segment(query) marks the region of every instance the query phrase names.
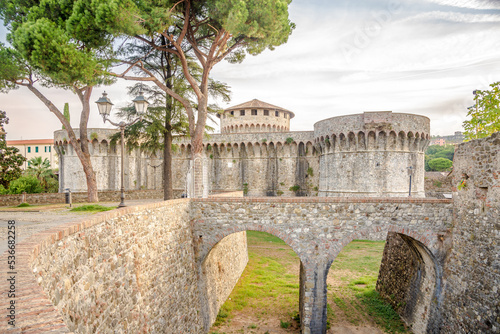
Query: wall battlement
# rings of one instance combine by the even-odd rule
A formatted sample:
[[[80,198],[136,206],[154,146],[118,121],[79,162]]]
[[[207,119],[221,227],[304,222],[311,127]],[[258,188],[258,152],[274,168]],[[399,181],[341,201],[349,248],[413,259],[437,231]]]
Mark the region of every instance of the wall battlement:
[[[429,142],[429,119],[423,116],[385,112],[366,112],[362,114],[334,117],[316,123],[313,131],[289,132],[289,122],[293,112],[255,100],[247,103],[229,108],[220,115],[222,134],[213,134],[204,140],[203,165],[208,171],[208,192],[244,190],[248,196],[323,196],[327,197],[350,196],[399,197],[408,195],[409,189],[408,167],[412,167],[412,196],[424,197],[424,152]],[[116,130],[89,129],[92,159],[97,175],[99,190],[119,190],[120,153],[115,145],[110,144],[109,138]],[[132,150],[125,158],[125,189],[160,189],[162,185],[162,152],[148,153]],[[65,130],[55,131],[55,143],[62,165],[60,175],[61,190],[67,188],[77,191],[84,191],[86,187],[83,171],[75,154],[66,139]],[[174,142],[176,149],[173,158],[174,189],[187,189],[187,181],[192,155],[189,137],[175,137]],[[265,119],[267,123],[259,122],[260,118]]]

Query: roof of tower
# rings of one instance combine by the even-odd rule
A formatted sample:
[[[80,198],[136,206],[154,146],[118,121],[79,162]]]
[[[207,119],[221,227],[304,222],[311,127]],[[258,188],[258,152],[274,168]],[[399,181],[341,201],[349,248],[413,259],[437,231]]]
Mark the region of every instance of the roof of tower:
[[[226,108],[225,111],[227,111],[239,109],[252,109],[250,108],[267,109],[278,110],[288,112],[290,115],[290,119],[294,117],[294,113],[284,108],[264,102],[257,99],[253,99],[253,100],[240,104],[230,107]]]

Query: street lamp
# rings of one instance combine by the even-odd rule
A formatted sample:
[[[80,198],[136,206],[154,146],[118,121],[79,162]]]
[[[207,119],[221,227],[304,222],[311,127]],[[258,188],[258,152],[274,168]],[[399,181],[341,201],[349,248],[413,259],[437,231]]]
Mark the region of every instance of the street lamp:
[[[120,128],[121,136],[121,201],[118,207],[125,207],[124,180],[124,133],[125,127],[132,125],[141,120],[143,115],[146,111],[149,105],[148,101],[144,97],[141,89],[138,96],[133,100],[136,111],[138,113],[139,117],[132,121],[128,123],[121,121],[120,123],[116,123],[110,120],[109,117],[113,104],[107,96],[107,92],[103,92],[103,96],[96,101],[100,115],[103,117],[103,122],[109,121],[113,125]]]
[[[414,170],[413,166],[411,166],[407,167],[407,169],[409,177],[409,197],[411,197],[411,191],[412,177]]]

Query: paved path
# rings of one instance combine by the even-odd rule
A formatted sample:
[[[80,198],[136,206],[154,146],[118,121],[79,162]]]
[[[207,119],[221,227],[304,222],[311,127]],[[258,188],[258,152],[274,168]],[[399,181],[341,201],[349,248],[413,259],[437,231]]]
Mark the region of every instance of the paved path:
[[[96,213],[82,212],[71,212],[68,207],[57,205],[39,206],[32,208],[27,208],[26,211],[15,211],[19,208],[14,209],[5,207],[0,207],[0,255],[7,250],[7,228],[9,220],[14,220],[16,228],[16,244],[36,233],[49,229],[68,222],[80,220]],[[146,200],[131,200],[126,202],[128,206],[137,205],[161,201],[160,199],[148,199]],[[109,206],[118,206],[116,202],[100,203],[100,205]],[[29,210],[37,210],[35,211],[27,211]]]

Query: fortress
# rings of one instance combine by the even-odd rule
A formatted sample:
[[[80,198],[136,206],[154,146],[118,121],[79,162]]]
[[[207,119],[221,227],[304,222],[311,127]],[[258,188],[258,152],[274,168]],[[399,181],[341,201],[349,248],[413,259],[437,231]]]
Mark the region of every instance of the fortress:
[[[290,120],[295,116],[292,111],[254,99],[248,102],[228,108],[219,116],[221,134],[212,134],[204,142],[204,190],[205,194],[239,190],[243,190],[249,196],[266,196],[379,197],[384,196],[395,197],[408,196],[410,172],[412,176],[411,191],[412,197],[424,197],[424,152],[430,141],[430,122],[427,117],[409,114],[386,112],[373,112],[329,118],[315,123],[313,131],[290,131]],[[120,149],[110,144],[109,137],[117,130],[99,129],[89,129],[89,134],[93,167],[96,172],[99,190],[119,190]],[[136,149],[125,155],[125,189],[162,189],[162,153],[148,154]],[[66,130],[55,131],[55,145],[60,161],[60,192],[67,188],[73,191],[86,191],[85,177],[78,158],[67,141]],[[179,192],[191,193],[186,180],[190,171],[191,147],[189,138],[177,137],[174,142],[176,148],[173,159],[173,187]]]

